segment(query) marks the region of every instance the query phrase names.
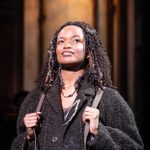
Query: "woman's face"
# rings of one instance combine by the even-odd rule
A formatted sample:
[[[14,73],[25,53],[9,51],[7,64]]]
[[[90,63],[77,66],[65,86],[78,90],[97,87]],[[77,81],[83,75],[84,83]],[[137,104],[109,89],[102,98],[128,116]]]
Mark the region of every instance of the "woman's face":
[[[59,33],[57,38],[57,42],[56,51],[57,59],[58,63],[65,66],[76,67],[82,64],[85,56],[85,41],[84,34],[81,28],[73,25],[71,25],[64,27]]]

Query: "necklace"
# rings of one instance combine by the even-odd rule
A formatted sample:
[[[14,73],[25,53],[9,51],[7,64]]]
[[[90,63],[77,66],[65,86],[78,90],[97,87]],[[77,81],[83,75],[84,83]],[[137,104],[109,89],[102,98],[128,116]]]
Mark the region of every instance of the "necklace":
[[[76,93],[77,89],[76,87],[75,89],[71,94],[67,95],[64,94],[63,90],[61,90],[61,92],[64,98],[70,98],[71,97]]]
[[[78,87],[77,89],[78,85],[77,87],[77,82],[74,83],[74,85],[67,85],[64,83],[62,78],[60,78],[61,82],[61,88],[60,86],[61,90],[61,93],[64,98],[69,98],[73,96],[77,91]],[[69,87],[74,86],[74,90],[71,94],[67,95],[65,95],[63,91],[65,88],[65,86]]]
[[[74,85],[69,85],[65,84],[62,78],[60,71],[61,71],[61,67],[59,67],[58,76],[59,74],[60,80],[60,89],[61,93],[64,98],[69,98],[73,96],[74,96],[74,95],[78,90],[80,86],[79,82],[80,82],[82,76],[78,77],[78,78],[74,84]],[[65,88],[65,86],[69,87],[70,86],[70,87],[73,86],[75,87],[73,92],[71,94],[67,95],[65,95],[63,91]]]
[[[77,83],[72,84],[74,85],[69,85],[69,86],[64,83],[62,79],[61,92],[62,96],[66,98],[69,98],[73,96],[77,91]],[[74,90],[71,94],[67,95],[64,94],[63,90],[67,89],[64,87],[71,87],[74,86]]]

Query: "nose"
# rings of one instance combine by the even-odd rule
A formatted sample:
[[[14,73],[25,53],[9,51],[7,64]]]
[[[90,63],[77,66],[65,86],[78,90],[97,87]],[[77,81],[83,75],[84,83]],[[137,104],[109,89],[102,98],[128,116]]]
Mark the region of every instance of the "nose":
[[[64,49],[65,47],[67,49],[72,47],[70,42],[68,41],[66,41],[64,45]]]

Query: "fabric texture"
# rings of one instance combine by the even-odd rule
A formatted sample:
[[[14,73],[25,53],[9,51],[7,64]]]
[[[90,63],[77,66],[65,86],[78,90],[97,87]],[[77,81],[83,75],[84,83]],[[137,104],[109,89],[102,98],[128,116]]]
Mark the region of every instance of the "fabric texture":
[[[84,150],[84,124],[82,120],[82,114],[86,106],[90,106],[93,99],[94,99],[96,92],[94,87],[87,82],[84,83],[79,90],[79,92],[74,104],[70,110],[65,120],[64,119],[64,115],[59,93],[59,84],[55,81],[52,87],[48,91],[45,98],[44,102],[42,106],[42,116],[40,124],[40,129],[37,137],[38,137],[39,146],[40,150]],[[88,139],[87,145],[87,149],[92,150],[143,150],[143,143],[136,125],[133,112],[129,106],[123,98],[118,91],[111,88],[105,87],[100,104],[97,106],[100,111],[100,122],[99,126],[98,135],[94,136],[89,134]],[[29,144],[26,139],[26,129],[24,125],[23,120],[25,114],[29,113],[34,112],[37,106],[39,99],[40,95],[40,91],[37,87],[27,96],[22,104],[18,118],[17,123],[17,127],[18,135],[12,143],[11,150],[17,150],[28,149],[25,147],[30,147],[31,150],[34,150],[34,140]]]

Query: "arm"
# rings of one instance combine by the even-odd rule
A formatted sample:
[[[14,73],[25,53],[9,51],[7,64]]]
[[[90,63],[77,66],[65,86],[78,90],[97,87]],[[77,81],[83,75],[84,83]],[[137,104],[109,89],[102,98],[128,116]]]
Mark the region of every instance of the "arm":
[[[98,109],[100,110],[100,117],[98,131],[96,135],[88,141],[88,145],[90,149],[101,149],[106,150],[104,149],[111,150],[123,150],[138,149],[142,150],[143,148],[143,144],[136,125],[133,113],[131,109],[118,92],[111,89],[106,89],[106,90],[102,98],[101,104],[100,104]]]

